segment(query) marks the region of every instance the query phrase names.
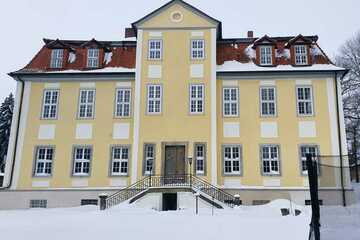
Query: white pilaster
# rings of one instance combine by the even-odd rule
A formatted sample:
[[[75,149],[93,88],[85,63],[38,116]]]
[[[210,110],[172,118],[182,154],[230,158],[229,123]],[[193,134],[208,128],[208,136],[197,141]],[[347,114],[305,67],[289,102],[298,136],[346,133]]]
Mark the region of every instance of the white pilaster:
[[[25,135],[25,133],[27,122],[29,107],[30,98],[31,86],[31,82],[25,82],[23,97],[22,107],[20,111],[21,111],[21,115],[19,128],[17,148],[17,152],[16,156],[15,161],[12,184],[10,189],[16,189],[18,181],[20,174],[22,155],[24,143]],[[12,165],[11,160],[10,160],[8,165]],[[16,123],[15,125],[15,129],[17,127]],[[11,174],[10,171],[9,174]]]
[[[17,84],[15,96],[14,111],[11,126],[11,131],[10,135],[8,148],[7,153],[6,163],[5,170],[5,174],[3,186],[8,186],[10,179],[11,171],[11,167],[13,163],[14,150],[15,146],[15,141],[16,135],[18,131],[17,126],[20,107],[22,84],[19,80]]]
[[[135,183],[137,179],[138,165],[138,159],[139,141],[140,119],[140,103],[141,85],[142,51],[143,34],[143,30],[138,29],[137,36],[137,42],[136,61],[135,84],[134,107],[134,116],[133,139],[133,144],[132,161],[130,165],[131,167],[131,183]]]
[[[217,34],[217,30],[215,29],[211,29],[211,85],[211,183],[216,186],[217,186],[217,110],[216,106],[217,102],[216,85],[216,48],[217,38],[216,40]]]

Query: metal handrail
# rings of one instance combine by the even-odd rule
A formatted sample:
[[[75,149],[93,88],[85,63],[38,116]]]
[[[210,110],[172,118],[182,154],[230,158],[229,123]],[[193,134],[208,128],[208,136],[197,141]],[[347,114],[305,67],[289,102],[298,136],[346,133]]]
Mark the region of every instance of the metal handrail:
[[[133,197],[150,188],[165,187],[188,187],[195,190],[199,191],[207,195],[215,200],[219,201],[225,204],[230,207],[233,207],[235,198],[234,196],[198,177],[188,174],[183,175],[154,175],[148,176],[142,179],[126,188],[122,189],[106,198],[106,208],[109,208]]]

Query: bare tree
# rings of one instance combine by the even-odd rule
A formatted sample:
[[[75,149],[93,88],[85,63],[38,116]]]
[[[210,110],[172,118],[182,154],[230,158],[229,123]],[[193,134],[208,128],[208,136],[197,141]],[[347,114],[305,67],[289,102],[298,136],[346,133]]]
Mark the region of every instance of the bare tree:
[[[346,126],[347,137],[349,152],[350,160],[354,165],[355,163],[356,179],[359,183],[359,167],[358,154],[360,147],[360,31],[354,37],[345,42],[345,44],[340,48],[340,52],[336,58],[336,65],[349,69],[349,73],[341,80],[343,101],[344,111]]]

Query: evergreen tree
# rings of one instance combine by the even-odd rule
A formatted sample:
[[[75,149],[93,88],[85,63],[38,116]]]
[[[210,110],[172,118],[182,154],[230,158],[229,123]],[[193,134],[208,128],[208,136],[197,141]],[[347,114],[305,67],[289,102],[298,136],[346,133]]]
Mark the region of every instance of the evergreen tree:
[[[1,105],[0,108],[0,172],[3,172],[5,167],[5,162],[7,151],[9,141],[11,125],[13,113],[14,105],[14,98],[12,93],[10,93],[10,94],[4,101]]]

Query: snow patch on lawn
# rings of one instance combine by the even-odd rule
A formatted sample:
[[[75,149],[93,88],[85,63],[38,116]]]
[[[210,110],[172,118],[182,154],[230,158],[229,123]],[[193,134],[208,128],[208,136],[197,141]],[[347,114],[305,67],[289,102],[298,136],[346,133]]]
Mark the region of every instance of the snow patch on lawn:
[[[321,234],[322,239],[331,240],[337,240],[342,239],[346,236],[346,240],[360,240],[360,183],[355,184],[354,182],[353,186],[356,193],[358,202],[354,205],[348,207],[334,206],[322,206],[320,212],[321,218],[320,222],[322,226],[321,227]]]
[[[107,239],[134,239],[181,240],[185,238],[192,239],[204,239],[208,240],[217,239],[251,239],[302,240],[306,239],[310,217],[310,209],[306,207],[291,205],[295,208],[302,210],[302,214],[298,216],[281,216],[280,208],[289,208],[290,204],[289,200],[280,200],[261,206],[242,206],[231,209],[214,209],[214,217],[211,208],[199,208],[199,215],[195,215],[194,208],[171,212],[162,212],[149,209],[145,209],[124,203],[106,211],[100,211],[95,206],[61,209],[53,209],[0,211],[0,232],[3,239],[21,240],[26,239],[33,240],[50,239],[86,239],[90,240]]]

